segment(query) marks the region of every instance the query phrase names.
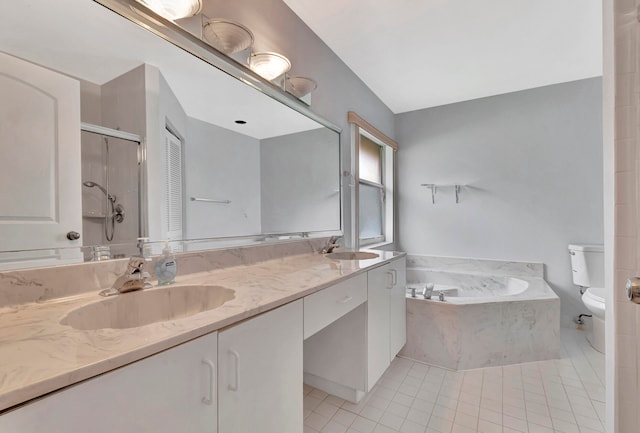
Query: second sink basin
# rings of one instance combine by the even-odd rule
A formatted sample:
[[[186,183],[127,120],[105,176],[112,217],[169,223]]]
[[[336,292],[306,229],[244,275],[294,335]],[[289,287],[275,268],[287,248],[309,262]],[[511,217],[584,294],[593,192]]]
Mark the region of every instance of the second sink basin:
[[[371,259],[379,257],[379,254],[368,252],[366,252],[342,251],[344,252],[337,252],[325,254],[325,257],[332,259],[343,260],[362,260]]]
[[[179,319],[219,307],[235,297],[234,290],[219,286],[211,285],[182,285],[155,288],[113,296],[100,301],[71,310],[59,323],[81,330],[92,330],[108,328],[119,329],[138,327],[157,322]]]

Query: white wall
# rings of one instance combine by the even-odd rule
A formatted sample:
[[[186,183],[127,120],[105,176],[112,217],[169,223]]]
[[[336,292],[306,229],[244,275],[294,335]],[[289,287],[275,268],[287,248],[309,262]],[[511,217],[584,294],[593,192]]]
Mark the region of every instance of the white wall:
[[[273,233],[325,231],[340,230],[340,191],[338,170],[340,153],[336,134],[328,129],[324,128],[261,140],[261,183],[262,205],[262,230],[266,233]]]
[[[545,264],[546,279],[561,297],[564,323],[569,323],[573,315],[586,311],[572,282],[567,244],[572,243],[603,243],[602,99],[600,78],[594,78],[401,114],[396,117],[396,130],[400,147],[398,154],[398,188],[399,248],[410,253],[433,255],[541,262]],[[422,183],[451,184],[457,183],[470,185],[462,190],[460,203],[456,204],[452,189],[438,191],[434,205],[428,189]]]
[[[259,140],[192,118],[188,118],[188,131],[184,150],[185,178],[185,195],[187,220],[186,239],[193,239],[261,234],[260,150]],[[222,204],[190,201],[191,196],[219,200],[230,200],[231,204]]]

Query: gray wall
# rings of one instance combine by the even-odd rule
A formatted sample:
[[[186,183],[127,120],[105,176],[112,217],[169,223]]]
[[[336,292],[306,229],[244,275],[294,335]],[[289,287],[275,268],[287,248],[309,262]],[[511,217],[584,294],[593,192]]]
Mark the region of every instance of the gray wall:
[[[188,132],[184,150],[185,178],[186,226],[186,239],[193,239],[249,235],[261,233],[260,149],[260,141],[256,139],[192,118],[188,118]],[[221,200],[231,200],[230,205],[190,201],[191,196]]]
[[[327,129],[323,128],[261,140],[261,142],[262,231],[266,233],[280,233],[306,231],[331,231],[340,229],[340,204],[338,171],[339,159],[339,149],[336,134]]]
[[[312,77],[318,84],[318,88],[312,95],[312,110],[343,128],[341,154],[343,167],[349,170],[351,162],[351,141],[350,130],[347,120],[347,111],[354,111],[390,137],[394,137],[394,115],[381,101],[304,23],[282,0],[239,0],[231,2],[226,0],[211,0],[206,3],[204,13],[211,17],[224,17],[241,23],[251,29],[256,39],[254,51],[274,51],[282,53],[290,59],[293,65],[291,74]],[[349,242],[351,197],[352,192],[348,185],[348,181],[343,180],[342,191],[345,216],[345,230]]]
[[[546,279],[561,297],[565,324],[574,315],[586,311],[572,282],[567,243],[603,243],[602,105],[601,78],[593,78],[396,115],[396,130],[400,148],[398,155],[398,181],[399,249],[416,254],[544,262]],[[454,183],[469,184],[462,190],[460,204],[455,204],[453,189],[439,190],[432,205],[429,189],[419,186],[423,183],[450,184]]]

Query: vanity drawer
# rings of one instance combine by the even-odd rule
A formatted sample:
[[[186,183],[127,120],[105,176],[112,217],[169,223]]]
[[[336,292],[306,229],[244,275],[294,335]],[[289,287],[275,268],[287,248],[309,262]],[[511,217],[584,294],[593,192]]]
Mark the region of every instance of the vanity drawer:
[[[304,297],[304,338],[306,339],[328,325],[363,303],[367,300],[367,274],[360,274],[348,280],[339,283],[308,296]]]

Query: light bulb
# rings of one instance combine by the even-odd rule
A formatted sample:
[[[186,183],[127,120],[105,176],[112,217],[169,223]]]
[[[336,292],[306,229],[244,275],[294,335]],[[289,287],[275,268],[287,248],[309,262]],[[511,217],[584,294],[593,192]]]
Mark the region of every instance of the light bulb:
[[[168,19],[173,21],[177,19],[193,16],[199,13],[202,8],[202,4],[201,0],[137,0],[158,14]]]
[[[264,52],[260,53],[256,53],[251,55],[249,59],[249,68],[267,80],[270,81],[289,71],[291,68],[291,63],[287,58],[279,54],[271,52]]]

